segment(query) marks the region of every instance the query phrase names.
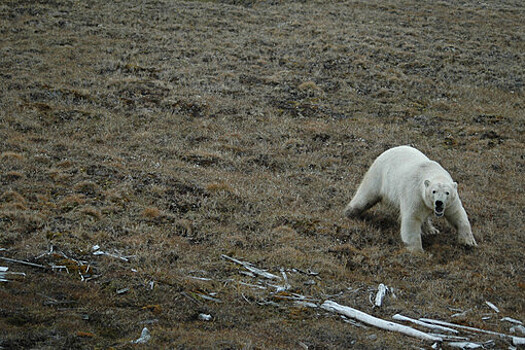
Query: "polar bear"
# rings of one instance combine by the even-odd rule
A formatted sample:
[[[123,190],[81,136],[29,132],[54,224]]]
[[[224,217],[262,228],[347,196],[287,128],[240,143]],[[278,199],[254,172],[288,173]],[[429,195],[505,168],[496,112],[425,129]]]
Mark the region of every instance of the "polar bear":
[[[431,219],[433,213],[438,217],[444,216],[451,225],[457,229],[459,242],[471,246],[477,246],[466,212],[463,207],[457,192],[457,183],[453,181],[449,173],[438,163],[429,159],[420,151],[409,146],[398,146],[390,149],[381,154],[373,163],[365,175],[356,193],[344,211],[345,215],[350,218],[356,217],[383,199],[392,204],[400,210],[401,228],[401,238],[410,252],[422,252],[421,233],[438,233],[437,229],[432,226]]]

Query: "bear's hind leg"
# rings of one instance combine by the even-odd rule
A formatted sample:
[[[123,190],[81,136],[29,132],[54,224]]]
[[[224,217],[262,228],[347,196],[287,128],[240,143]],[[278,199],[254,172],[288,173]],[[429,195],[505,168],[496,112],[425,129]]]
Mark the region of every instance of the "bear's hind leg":
[[[402,240],[405,244],[407,249],[412,253],[423,252],[421,236],[422,221],[415,219],[412,215],[406,214],[401,216],[401,236]]]
[[[380,201],[381,197],[376,189],[371,189],[367,188],[361,184],[358,189],[356,193],[350,202],[346,207],[344,211],[345,216],[349,218],[357,217]]]

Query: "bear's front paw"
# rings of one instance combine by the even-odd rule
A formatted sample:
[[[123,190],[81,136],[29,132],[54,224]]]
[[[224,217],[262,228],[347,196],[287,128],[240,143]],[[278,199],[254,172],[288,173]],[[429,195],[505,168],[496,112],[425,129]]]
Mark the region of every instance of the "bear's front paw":
[[[467,245],[467,246],[476,247],[477,245],[477,243],[473,235],[471,234],[467,234],[469,235],[461,235],[459,236],[459,240],[460,244]]]
[[[422,229],[422,233],[426,235],[436,235],[440,233],[440,231],[436,228],[432,226],[424,226]]]
[[[424,254],[424,251],[421,245],[407,245],[406,248],[411,254],[417,255]]]

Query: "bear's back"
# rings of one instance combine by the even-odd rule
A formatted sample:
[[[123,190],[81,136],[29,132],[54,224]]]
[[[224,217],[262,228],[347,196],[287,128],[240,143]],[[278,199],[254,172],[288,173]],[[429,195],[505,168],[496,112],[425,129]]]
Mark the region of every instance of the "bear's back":
[[[428,162],[430,159],[424,154],[420,151],[410,146],[397,146],[386,151],[381,154],[377,159],[383,159],[386,161],[394,163],[401,162],[407,162],[413,163],[424,162]]]
[[[436,162],[432,161],[420,151],[410,146],[399,146],[390,149],[382,153],[375,161],[369,171],[371,178],[375,179],[375,185],[379,187],[382,197],[395,204],[399,202],[401,198],[405,197],[410,193],[419,193],[419,188],[428,174],[436,172],[439,166]]]

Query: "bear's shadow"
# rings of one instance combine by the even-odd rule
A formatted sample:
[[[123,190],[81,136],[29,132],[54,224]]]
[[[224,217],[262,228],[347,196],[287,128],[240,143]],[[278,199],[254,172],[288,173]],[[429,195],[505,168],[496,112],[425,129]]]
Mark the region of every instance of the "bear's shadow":
[[[442,219],[433,219],[433,225],[439,230],[439,234],[422,234],[422,244],[425,251],[435,254],[449,262],[454,260],[462,254],[469,253],[473,249],[458,244],[456,236],[456,232]],[[399,217],[394,211],[382,208],[375,210],[371,210],[361,214],[357,220],[361,220],[374,229],[384,233],[392,239],[388,239],[383,243],[402,244],[400,234],[400,221]]]
[[[398,218],[392,214],[383,212],[368,211],[360,215],[359,220],[363,221],[374,228],[381,231],[395,231],[395,230],[399,231],[400,227],[400,222]]]

